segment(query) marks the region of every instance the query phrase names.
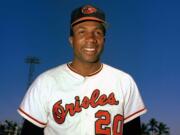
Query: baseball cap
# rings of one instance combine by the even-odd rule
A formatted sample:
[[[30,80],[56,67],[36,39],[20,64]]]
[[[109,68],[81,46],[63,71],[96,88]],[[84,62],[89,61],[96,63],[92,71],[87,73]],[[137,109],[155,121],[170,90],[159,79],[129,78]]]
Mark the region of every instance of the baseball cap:
[[[71,26],[75,26],[74,25],[84,21],[96,21],[101,23],[106,27],[107,24],[105,18],[105,13],[100,9],[94,6],[90,5],[84,5],[80,7],[73,10],[71,14]]]

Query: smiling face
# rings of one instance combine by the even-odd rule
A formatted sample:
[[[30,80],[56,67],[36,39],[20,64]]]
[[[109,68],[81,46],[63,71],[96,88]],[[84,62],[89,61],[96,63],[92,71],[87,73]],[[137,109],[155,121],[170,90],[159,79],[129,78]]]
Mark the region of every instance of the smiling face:
[[[74,57],[73,61],[77,63],[94,63],[99,62],[100,56],[102,52],[103,51],[105,38],[104,37],[103,26],[101,23],[94,21],[86,21],[75,25],[72,29],[73,30],[73,34],[70,38],[70,42],[73,48],[74,53]]]

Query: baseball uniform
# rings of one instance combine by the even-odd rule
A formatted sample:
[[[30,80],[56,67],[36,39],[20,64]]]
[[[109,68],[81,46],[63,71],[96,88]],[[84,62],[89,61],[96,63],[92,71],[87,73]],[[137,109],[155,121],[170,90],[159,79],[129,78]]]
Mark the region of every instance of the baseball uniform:
[[[70,66],[69,64],[64,64],[47,71],[39,76],[33,83],[28,90],[18,110],[19,114],[23,117],[37,126],[44,128],[44,135],[97,135],[95,134],[103,135],[122,135],[123,124],[128,122],[143,114],[147,111],[145,107],[137,87],[134,81],[131,76],[126,73],[122,71],[105,64],[102,64],[100,69],[94,73],[88,76],[84,77],[75,72]]]

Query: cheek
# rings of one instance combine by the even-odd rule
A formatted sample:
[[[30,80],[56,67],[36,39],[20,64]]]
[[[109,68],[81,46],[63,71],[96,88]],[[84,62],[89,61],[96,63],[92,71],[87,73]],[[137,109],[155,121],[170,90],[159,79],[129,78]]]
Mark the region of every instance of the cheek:
[[[100,47],[103,47],[105,42],[104,43],[104,39],[100,40],[99,39],[98,43]]]
[[[84,39],[85,38],[81,38],[75,37],[73,41],[73,44],[76,45],[81,45],[83,43]]]
[[[75,52],[79,52],[81,50],[82,46],[82,44],[83,44],[81,40],[77,40],[73,42],[73,49]]]

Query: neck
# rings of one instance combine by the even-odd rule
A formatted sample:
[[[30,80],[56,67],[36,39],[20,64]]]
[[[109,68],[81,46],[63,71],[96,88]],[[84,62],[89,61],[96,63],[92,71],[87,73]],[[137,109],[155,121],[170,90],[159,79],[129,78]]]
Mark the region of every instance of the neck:
[[[77,73],[83,76],[90,76],[94,74],[100,70],[101,70],[102,66],[102,65],[99,61],[94,63],[78,63],[75,61],[73,61],[73,62],[69,64],[70,68]]]

